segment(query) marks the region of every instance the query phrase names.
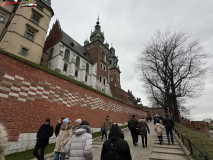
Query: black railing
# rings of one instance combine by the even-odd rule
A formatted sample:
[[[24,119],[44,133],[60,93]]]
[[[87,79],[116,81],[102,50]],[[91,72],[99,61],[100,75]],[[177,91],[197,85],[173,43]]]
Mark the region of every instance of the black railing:
[[[207,153],[206,153],[202,151],[194,144],[185,136],[176,128],[174,127],[173,129],[178,136],[180,139],[181,137],[182,142],[190,152],[192,154],[190,154],[193,158],[198,159],[199,157],[199,159],[201,158],[205,160],[210,160],[210,159]]]

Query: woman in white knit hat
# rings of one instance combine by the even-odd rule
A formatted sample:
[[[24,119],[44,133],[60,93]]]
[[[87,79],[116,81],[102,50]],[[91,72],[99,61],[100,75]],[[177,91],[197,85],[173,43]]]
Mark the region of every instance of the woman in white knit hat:
[[[82,120],[79,118],[75,121],[75,128],[81,125]]]
[[[54,160],[59,160],[59,157],[61,154],[61,158],[60,160],[65,160],[65,146],[71,138],[72,136],[72,122],[67,118],[66,117],[63,121],[62,125],[61,126],[60,131],[56,139],[56,145],[54,151],[55,152],[54,155]]]

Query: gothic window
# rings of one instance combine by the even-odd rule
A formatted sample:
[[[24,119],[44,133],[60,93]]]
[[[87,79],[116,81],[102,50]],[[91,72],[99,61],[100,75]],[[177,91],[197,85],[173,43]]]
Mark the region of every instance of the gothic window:
[[[101,63],[101,68],[102,70],[103,66]]]
[[[110,59],[110,64],[111,66],[112,62]]]
[[[99,79],[100,81],[101,83],[102,81],[102,77],[101,75]]]
[[[106,59],[106,57],[105,52],[102,52],[102,60],[105,61]]]
[[[89,74],[89,64],[87,62],[86,67],[86,74]]]
[[[64,60],[69,61],[70,55],[70,53],[68,49],[65,50]]]
[[[4,15],[1,11],[0,14],[0,21],[3,22],[5,18],[5,13]]]
[[[106,83],[106,79],[104,77],[103,82],[105,86]]]
[[[66,63],[64,63],[63,71],[67,72],[68,64]]]
[[[76,62],[75,67],[78,68],[80,67],[80,59],[78,55],[76,58]]]
[[[87,82],[88,76],[87,74],[85,77],[85,82]]]
[[[51,48],[51,49],[48,55],[48,60],[52,58],[53,54],[54,48]]]

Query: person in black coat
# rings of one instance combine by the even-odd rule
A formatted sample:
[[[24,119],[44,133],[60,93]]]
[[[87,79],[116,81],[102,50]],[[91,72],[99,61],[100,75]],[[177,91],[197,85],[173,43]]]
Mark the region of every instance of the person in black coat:
[[[171,140],[172,144],[174,144],[173,135],[172,128],[173,130],[174,123],[172,119],[168,116],[168,115],[167,113],[166,118],[163,119],[163,125],[165,126],[166,130],[167,137],[168,141],[168,144],[170,144],[170,138],[171,135]],[[170,136],[168,135],[170,134]]]
[[[101,160],[109,160],[109,152],[111,152],[111,145],[115,145],[116,155],[121,160],[130,160],[132,159],[129,146],[126,140],[124,140],[124,134],[120,128],[117,124],[113,124],[111,128],[110,129],[109,138],[108,140],[104,142],[102,149],[101,156]]]
[[[138,142],[138,131],[137,130],[138,126],[138,122],[135,117],[135,115],[133,115],[128,122],[128,127],[131,133],[132,138],[134,146],[135,145],[136,146]]]
[[[55,132],[55,136],[57,137],[60,131],[61,125],[62,124],[64,119],[66,118],[62,117],[60,117],[62,118],[58,120],[58,124],[56,125]]]
[[[34,149],[33,154],[38,160],[44,160],[44,153],[45,149],[49,142],[49,138],[53,135],[53,127],[54,126],[50,125],[50,119],[48,118],[44,121],[46,122],[42,125],[41,126],[38,132],[37,133],[37,140],[36,145]],[[39,148],[41,148],[40,151],[40,156],[38,153]]]

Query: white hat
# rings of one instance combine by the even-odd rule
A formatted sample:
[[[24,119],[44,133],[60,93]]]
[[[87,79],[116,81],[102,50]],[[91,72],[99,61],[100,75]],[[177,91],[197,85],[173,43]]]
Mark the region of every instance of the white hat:
[[[81,124],[82,120],[80,119],[78,119],[74,122]]]

